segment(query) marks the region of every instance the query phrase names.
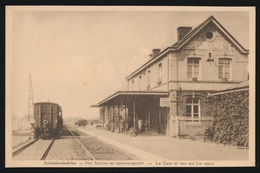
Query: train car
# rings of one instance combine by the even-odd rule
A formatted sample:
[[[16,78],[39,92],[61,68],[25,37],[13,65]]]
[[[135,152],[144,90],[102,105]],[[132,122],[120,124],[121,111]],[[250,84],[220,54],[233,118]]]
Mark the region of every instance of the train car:
[[[50,139],[56,137],[59,133],[63,125],[62,108],[57,103],[45,102],[41,102],[37,103],[34,103],[34,119],[35,121],[33,125],[35,132],[35,138]]]

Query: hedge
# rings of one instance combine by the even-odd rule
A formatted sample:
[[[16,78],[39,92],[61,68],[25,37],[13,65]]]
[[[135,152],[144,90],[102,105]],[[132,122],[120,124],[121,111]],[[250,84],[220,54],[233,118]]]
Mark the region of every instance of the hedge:
[[[209,99],[212,103],[212,113],[214,118],[213,121],[213,125],[205,130],[204,136],[204,140],[212,141],[213,142],[231,145],[241,146],[248,147],[249,135],[249,94],[248,90],[244,91],[240,91],[214,96],[209,97]]]

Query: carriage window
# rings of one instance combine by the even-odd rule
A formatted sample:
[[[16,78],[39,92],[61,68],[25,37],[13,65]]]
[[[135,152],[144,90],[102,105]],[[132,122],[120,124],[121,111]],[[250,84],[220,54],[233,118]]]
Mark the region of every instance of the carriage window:
[[[42,105],[41,108],[41,112],[44,113],[50,113],[50,106],[48,105]]]

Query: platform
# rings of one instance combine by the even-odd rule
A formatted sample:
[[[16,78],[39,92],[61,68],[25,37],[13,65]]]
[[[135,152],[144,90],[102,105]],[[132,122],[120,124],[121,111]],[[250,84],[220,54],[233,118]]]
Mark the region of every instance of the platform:
[[[84,132],[119,148],[126,151],[138,156],[142,160],[247,160],[249,156],[249,149],[240,149],[236,147],[226,146],[221,145],[223,144],[207,143],[199,141],[195,141],[188,139],[178,139],[170,137],[159,135],[139,135],[132,137],[123,133],[115,133],[98,128],[96,129],[90,126],[86,126],[85,128],[80,128],[81,131]]]

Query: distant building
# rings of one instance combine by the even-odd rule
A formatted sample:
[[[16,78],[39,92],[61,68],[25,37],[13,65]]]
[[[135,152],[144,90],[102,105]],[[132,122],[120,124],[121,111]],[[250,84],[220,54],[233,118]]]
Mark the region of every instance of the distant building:
[[[150,60],[126,77],[128,85],[128,91],[118,91],[97,104],[100,109],[100,116],[103,126],[109,130],[119,132],[133,128],[139,128],[140,131],[148,131],[176,137],[202,133],[206,127],[212,123],[212,117],[210,113],[210,103],[207,98],[208,93],[218,90],[222,90],[247,80],[248,76],[247,70],[249,50],[245,49],[213,16],[211,16],[195,28],[183,26],[177,28],[178,38],[177,42],[163,50],[157,49],[153,49],[153,53]],[[121,128],[123,120],[124,122],[124,129]]]

